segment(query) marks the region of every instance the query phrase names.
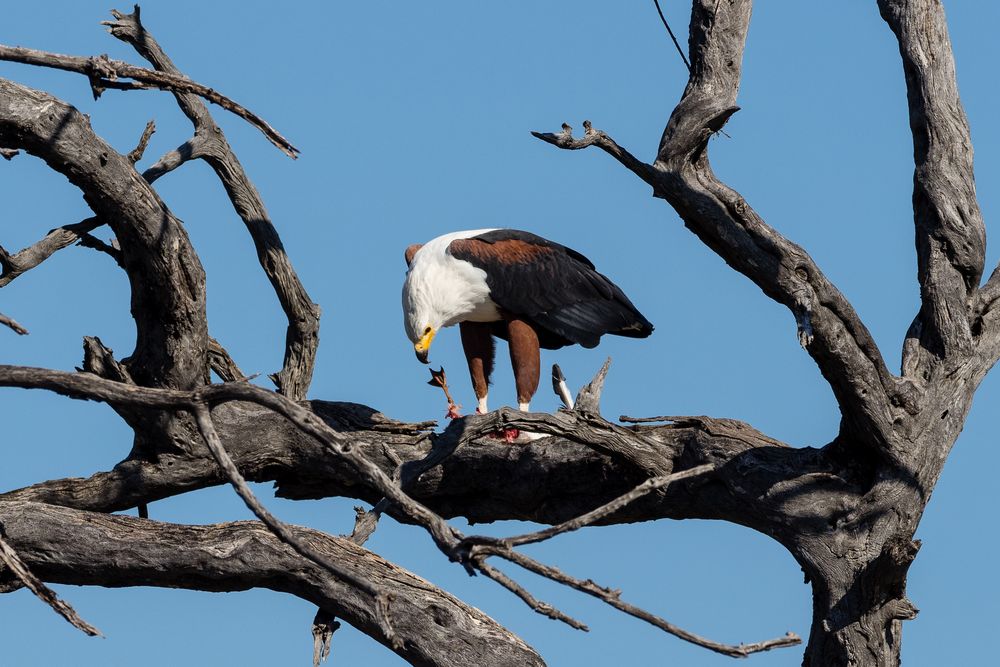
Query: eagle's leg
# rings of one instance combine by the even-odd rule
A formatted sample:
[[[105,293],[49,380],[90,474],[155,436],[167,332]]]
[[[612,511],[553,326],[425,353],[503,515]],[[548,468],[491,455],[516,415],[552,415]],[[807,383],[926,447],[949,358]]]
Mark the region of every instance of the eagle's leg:
[[[525,321],[515,317],[508,319],[509,348],[511,361],[514,373],[519,410],[528,411],[530,402],[538,386],[540,374],[540,348],[538,336],[533,327]]]
[[[462,342],[473,386],[478,402],[477,413],[484,413],[488,411],[487,405],[488,387],[494,364],[495,346],[491,333],[491,324],[479,322],[461,322],[459,325]]]

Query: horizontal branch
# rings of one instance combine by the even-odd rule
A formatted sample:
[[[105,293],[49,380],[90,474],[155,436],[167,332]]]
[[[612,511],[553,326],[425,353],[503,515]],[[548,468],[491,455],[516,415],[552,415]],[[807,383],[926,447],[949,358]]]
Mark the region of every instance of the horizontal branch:
[[[651,476],[644,468],[606,449],[607,431],[570,414],[550,416],[509,412],[466,417],[452,422],[445,434],[426,434],[427,424],[400,424],[362,405],[313,401],[304,407],[351,445],[352,453],[378,468],[388,480],[402,463],[406,471],[418,464],[419,478],[402,484],[410,496],[442,517],[464,517],[473,523],[515,519],[550,524],[571,520],[628,492]],[[637,446],[655,447],[674,473],[711,463],[716,470],[643,497],[597,522],[603,524],[690,518],[723,519],[746,525],[781,540],[798,528],[814,530],[847,510],[828,495],[835,490],[853,498],[858,492],[833,461],[817,450],[790,448],[735,420],[695,417],[663,426],[620,431],[623,445],[629,434],[642,434]],[[213,418],[225,446],[243,476],[256,482],[275,481],[278,496],[297,499],[345,496],[376,504],[386,495],[368,476],[359,476],[354,466],[269,408],[234,401],[211,409]],[[55,480],[0,494],[0,499],[31,500],[103,512],[120,511],[177,494],[222,483],[216,464],[200,442],[185,443],[186,454],[165,454],[152,461],[132,458],[88,478]],[[474,439],[475,446],[458,446],[463,433],[473,437],[496,431],[500,423],[536,432],[544,428],[556,434],[561,423],[569,432],[515,447],[488,437]],[[47,386],[41,376],[17,375],[8,367],[0,367],[0,386],[36,386],[73,394],[72,386]],[[414,521],[394,507],[388,511],[398,520]],[[430,455],[444,449],[444,454],[435,460]],[[219,385],[230,391],[239,385]]]
[[[79,585],[121,586],[159,586],[209,591],[240,591],[258,587],[293,594],[335,614],[391,649],[393,644],[378,625],[372,596],[295,553],[257,522],[240,522],[202,526],[171,525],[132,517],[98,514],[33,503],[0,502],[0,522],[9,541],[35,573],[47,581]],[[347,540],[304,528],[292,528],[297,538],[351,571],[354,577],[394,591],[390,609],[401,644],[393,650],[412,665],[463,667],[469,665],[542,666],[543,660],[521,640],[486,615],[422,579]]]
[[[411,521],[425,527],[445,554],[452,554],[458,542],[455,532],[438,516],[404,494],[388,475],[357,451],[357,441],[334,430],[306,408],[280,395],[244,382],[208,385],[189,392],[141,387],[107,380],[88,373],[75,374],[46,369],[0,365],[0,386],[45,389],[71,398],[102,401],[116,408],[147,409],[158,412],[195,411],[204,406],[214,406],[234,401],[252,402],[272,410],[291,422],[294,427],[317,441],[327,453],[349,464],[364,481],[394,503],[395,508]]]
[[[239,116],[261,131],[269,141],[290,157],[295,158],[299,151],[279,133],[264,120],[241,105],[210,88],[182,76],[141,68],[122,61],[110,59],[105,55],[93,57],[74,56],[47,52],[21,47],[0,46],[0,60],[64,70],[82,74],[99,83],[106,78],[111,83],[120,78],[130,78],[146,86],[166,90],[192,93],[210,101]],[[103,87],[109,87],[107,81]]]
[[[444,523],[440,517],[400,491],[387,475],[364,455],[365,440],[354,435],[342,435],[307,410],[281,396],[244,383],[205,386],[191,392],[151,389],[109,381],[89,374],[71,374],[41,369],[0,366],[0,385],[48,389],[67,396],[103,401],[117,408],[192,411],[215,464],[221,466],[247,504],[280,537],[302,555],[318,563],[374,598],[383,637],[394,640],[395,613],[389,623],[388,594],[343,574],[340,566],[324,559],[270,515],[250,493],[234,459],[230,457],[216,429],[207,407],[237,401],[250,401],[283,415],[295,428],[318,442],[328,458],[331,454],[350,465],[355,482],[359,476],[385,500],[392,513],[426,528],[444,553],[471,571],[479,570],[514,591],[537,610],[581,628],[574,619],[534,599],[521,586],[487,567],[477,555],[482,539],[468,539]],[[546,415],[524,414],[505,409],[486,415],[455,420],[428,453],[424,460],[435,460],[435,450],[459,451],[461,444],[506,426],[558,431],[557,421]],[[586,524],[610,516],[649,492],[714,469],[713,465],[704,465],[662,480],[657,479],[581,519]],[[645,611],[626,605],[608,602],[626,612],[649,621],[674,635],[711,647],[716,645],[680,629]],[[535,571],[560,583],[594,594],[587,586],[551,567],[537,564]],[[630,442],[619,434],[627,444],[647,448],[657,443],[643,434],[634,433]],[[394,469],[406,473],[402,457],[393,454]],[[523,556],[506,552],[503,557],[523,565]],[[174,461],[160,461],[176,473],[183,471]],[[599,436],[594,439],[600,444],[604,436],[599,424],[591,429]],[[618,453],[614,453],[645,473],[643,466]],[[410,488],[419,484],[419,472],[410,475]],[[143,488],[155,484],[146,471]],[[263,425],[260,419],[254,419],[254,430],[259,433]],[[8,501],[20,497],[17,492],[0,497]],[[593,423],[598,417],[584,415],[578,419]],[[577,419],[576,413],[564,413],[563,418]],[[579,439],[581,427],[576,427],[572,437]],[[266,461],[267,469],[274,471],[274,461]],[[210,479],[219,479],[213,466]],[[696,495],[689,487],[685,495]],[[561,525],[557,533],[569,528]]]

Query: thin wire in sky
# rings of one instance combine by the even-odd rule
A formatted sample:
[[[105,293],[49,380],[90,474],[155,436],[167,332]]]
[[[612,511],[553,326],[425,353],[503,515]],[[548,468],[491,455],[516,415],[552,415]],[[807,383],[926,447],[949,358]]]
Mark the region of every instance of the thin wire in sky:
[[[653,0],[661,20],[673,42],[678,52],[689,72],[691,71],[691,66],[671,28],[670,27],[663,13],[658,0]]]

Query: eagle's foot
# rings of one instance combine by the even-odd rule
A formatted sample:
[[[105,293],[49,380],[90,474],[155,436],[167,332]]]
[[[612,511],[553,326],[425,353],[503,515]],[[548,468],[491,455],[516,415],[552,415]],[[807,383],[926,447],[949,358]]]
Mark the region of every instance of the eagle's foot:
[[[449,403],[448,410],[446,414],[446,418],[450,419],[454,419],[459,418],[462,416],[460,412],[460,406],[453,403]]]

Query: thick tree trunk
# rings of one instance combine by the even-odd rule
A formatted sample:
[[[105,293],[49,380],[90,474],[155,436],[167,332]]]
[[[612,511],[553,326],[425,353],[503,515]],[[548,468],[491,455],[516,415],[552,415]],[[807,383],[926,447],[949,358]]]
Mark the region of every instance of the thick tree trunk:
[[[848,548],[846,555],[834,559],[836,566],[813,580],[813,621],[803,663],[807,667],[894,667],[900,664],[902,621],[914,618],[917,610],[905,596],[906,571],[916,554],[918,544],[901,535],[894,535],[871,560],[858,555],[866,553],[865,545],[857,544]],[[823,548],[832,555],[831,541],[843,549],[849,538],[839,531],[823,540]]]

